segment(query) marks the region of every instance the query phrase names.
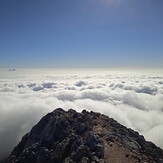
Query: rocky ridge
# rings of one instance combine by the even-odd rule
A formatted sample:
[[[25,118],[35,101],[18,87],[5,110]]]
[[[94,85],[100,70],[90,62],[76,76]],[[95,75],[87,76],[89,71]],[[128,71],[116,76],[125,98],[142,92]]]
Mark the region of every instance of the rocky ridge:
[[[8,158],[2,162],[9,163],[127,163],[137,163],[135,162],[144,163],[163,163],[163,150],[155,146],[153,143],[145,141],[144,137],[137,132],[123,126],[113,119],[105,115],[99,113],[91,112],[84,110],[80,113],[76,112],[77,111],[71,109],[67,111],[59,108],[43,117],[32,129],[29,133],[24,136],[21,141],[13,150]]]

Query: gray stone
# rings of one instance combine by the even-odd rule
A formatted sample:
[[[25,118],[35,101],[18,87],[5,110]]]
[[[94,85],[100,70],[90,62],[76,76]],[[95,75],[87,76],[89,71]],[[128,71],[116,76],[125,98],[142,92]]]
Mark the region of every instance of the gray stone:
[[[104,144],[108,144],[111,149],[118,141],[119,147],[122,151],[124,147],[129,150],[139,154],[139,156],[144,156],[150,160],[149,163],[155,162],[162,163],[163,157],[163,151],[150,142],[146,142],[143,136],[139,135],[139,133],[127,128],[123,126],[113,119],[99,113],[89,112],[85,110],[81,113],[77,113],[76,111],[71,109],[67,112],[60,108],[59,108],[43,117],[32,129],[29,133],[24,136],[21,141],[13,150],[9,158],[0,163],[105,163],[104,153],[105,151]],[[98,130],[98,127],[103,129],[105,130]],[[141,157],[137,160],[140,161]]]

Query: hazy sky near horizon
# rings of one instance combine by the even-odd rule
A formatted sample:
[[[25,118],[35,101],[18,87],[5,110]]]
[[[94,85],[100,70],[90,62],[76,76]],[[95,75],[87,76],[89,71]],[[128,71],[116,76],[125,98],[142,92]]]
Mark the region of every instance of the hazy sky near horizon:
[[[24,67],[28,68],[41,67],[113,67],[119,66],[150,67],[158,67],[162,66],[163,60],[163,1],[161,0],[76,0],[23,0],[0,0],[0,67],[3,68],[15,68]]]

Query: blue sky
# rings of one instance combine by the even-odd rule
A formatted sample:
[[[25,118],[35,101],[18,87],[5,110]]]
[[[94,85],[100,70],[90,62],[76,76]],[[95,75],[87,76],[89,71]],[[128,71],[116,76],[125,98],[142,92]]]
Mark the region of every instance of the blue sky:
[[[124,67],[158,67],[163,67],[163,1],[161,0],[46,0],[0,0],[0,67],[3,68],[35,68],[72,67]]]

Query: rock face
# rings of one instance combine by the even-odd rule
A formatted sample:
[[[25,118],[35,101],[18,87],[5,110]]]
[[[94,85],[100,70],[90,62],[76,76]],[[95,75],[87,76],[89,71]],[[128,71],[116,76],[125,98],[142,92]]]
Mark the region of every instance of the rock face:
[[[163,163],[163,152],[160,148],[156,147],[153,143],[145,141],[144,137],[139,135],[138,133],[121,125],[113,119],[99,113],[91,112],[84,110],[80,113],[76,112],[77,111],[71,109],[66,112],[62,109],[59,108],[48,114],[41,119],[38,124],[34,126],[30,132],[23,137],[21,141],[13,150],[8,158],[3,162],[10,163],[128,163],[133,163],[137,162],[142,163]]]

